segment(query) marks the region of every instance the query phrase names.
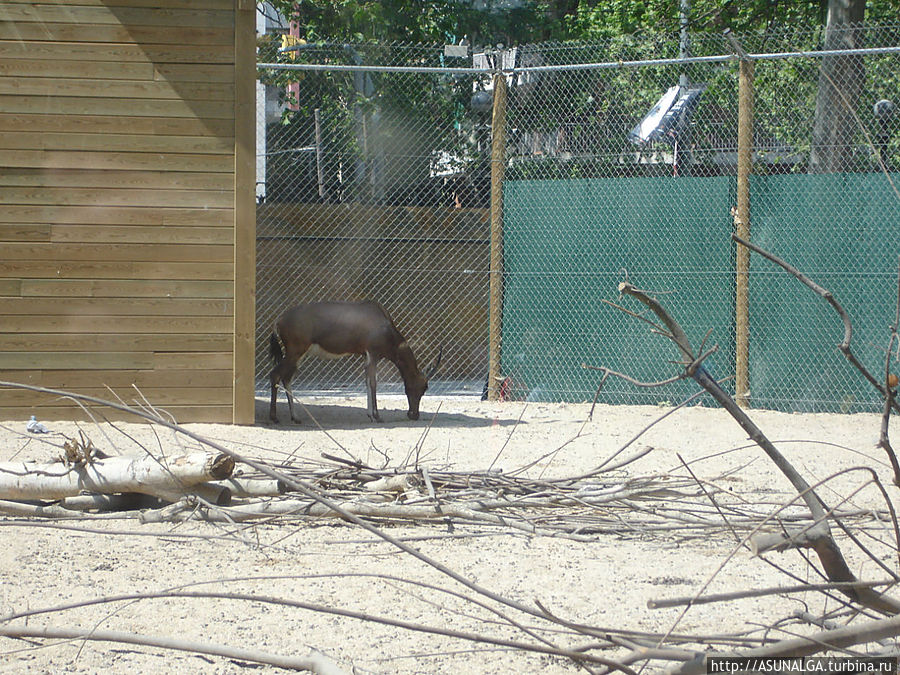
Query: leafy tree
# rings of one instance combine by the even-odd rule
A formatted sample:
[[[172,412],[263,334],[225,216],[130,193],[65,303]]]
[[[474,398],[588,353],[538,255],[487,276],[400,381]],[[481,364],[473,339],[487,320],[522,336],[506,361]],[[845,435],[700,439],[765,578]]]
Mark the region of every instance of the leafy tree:
[[[445,61],[442,46],[466,38],[471,45],[517,45],[520,55],[534,52],[543,64],[665,58],[678,56],[679,0],[525,0],[513,8],[492,9],[491,3],[448,0],[415,3],[396,0],[274,0],[273,5],[295,21],[306,45],[291,56],[278,52],[280,41],[269,39],[260,44],[263,61],[298,59],[313,63],[441,66],[466,64]],[[483,167],[484,123],[469,105],[477,76],[419,75],[327,71],[271,72],[264,76],[277,84],[302,77],[303,94],[286,114],[281,135],[286,149],[313,145],[313,110],[320,110],[321,132],[328,146],[326,180],[332,198],[340,190],[356,199],[395,200],[395,191],[425,179],[436,154],[462,162],[469,169]],[[566,167],[544,161],[534,165],[517,164],[512,175],[608,175],[621,151],[629,146],[625,134],[667,87],[679,80],[676,66],[550,74],[512,86],[509,113],[510,138],[516,142],[554,133],[574,155]],[[829,0],[691,0],[692,54],[719,54],[728,49],[721,32],[728,27],[741,36],[747,51],[792,51],[822,47]],[[847,121],[825,115],[837,102],[823,101],[817,61],[757,63],[756,135],[775,147],[810,152],[814,108],[817,128],[849,135]],[[709,85],[703,95],[703,114],[695,116],[694,140],[711,148],[734,135],[735,64],[696,67],[692,79]],[[869,22],[896,22],[900,0],[869,0],[864,7]],[[314,185],[312,154],[294,154],[281,160],[300,164],[291,168]],[[892,86],[863,86],[865,73],[851,71],[855,102],[868,88],[890,98]],[[895,81],[889,62],[877,71]]]

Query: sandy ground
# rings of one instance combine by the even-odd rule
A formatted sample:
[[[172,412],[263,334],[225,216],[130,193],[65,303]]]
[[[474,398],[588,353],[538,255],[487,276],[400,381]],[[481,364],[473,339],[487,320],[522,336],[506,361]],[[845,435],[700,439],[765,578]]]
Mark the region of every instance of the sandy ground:
[[[134,520],[47,522],[0,516],[0,615],[125,593],[147,593],[175,587],[272,596],[499,637],[524,639],[523,635],[472,604],[409,580],[473,594],[430,567],[356,527],[330,520],[232,526],[198,523],[142,525]],[[757,629],[809,604],[821,610],[819,596],[774,596],[682,609],[647,609],[649,599],[691,595],[708,583],[707,593],[794,583],[770,565],[741,549],[729,560],[735,541],[725,533],[691,538],[662,531],[602,535],[589,543],[494,530],[459,527],[451,537],[444,526],[392,526],[392,535],[411,538],[417,549],[491,591],[529,604],[537,600],[563,618],[593,626],[704,634]],[[418,460],[433,470],[513,470],[536,461],[528,476],[573,476],[599,465],[669,408],[600,406],[587,423],[588,404],[485,403],[473,398],[424,398],[422,421],[408,422],[402,396],[380,400],[384,424],[369,423],[360,397],[304,398],[319,424],[243,427],[193,424],[187,427],[244,455],[281,462],[290,457],[317,460],[323,452],[341,455],[345,451],[372,464],[404,465],[419,443]],[[89,606],[29,617],[28,625],[123,631],[257,649],[276,654],[303,655],[315,647],[351,673],[564,673],[578,670],[568,661],[300,609],[239,600],[168,598]],[[615,475],[615,479],[671,473],[685,476],[679,453],[700,478],[721,480],[736,497],[775,505],[791,488],[724,411],[697,407],[677,411],[645,432],[633,447],[652,447],[653,451]],[[282,672],[272,666],[252,667],[230,659],[114,643],[0,638],[0,673],[205,673]],[[870,466],[887,485],[891,477],[878,442],[879,415],[803,415],[753,411],[752,416],[811,483],[852,466]],[[168,431],[155,432],[144,424],[121,424],[116,430],[82,426],[98,446],[123,454],[141,453],[140,445],[172,451],[178,443]],[[49,460],[57,455],[60,436],[25,435],[23,420],[13,420],[0,427],[0,460]],[[867,481],[864,472],[852,472],[824,488],[823,497],[836,500]],[[773,554],[772,560],[806,579],[817,580],[796,554]],[[858,576],[881,580],[886,574],[845,546]],[[850,507],[884,507],[872,487],[855,494]],[[50,431],[76,435],[75,423],[52,422]]]

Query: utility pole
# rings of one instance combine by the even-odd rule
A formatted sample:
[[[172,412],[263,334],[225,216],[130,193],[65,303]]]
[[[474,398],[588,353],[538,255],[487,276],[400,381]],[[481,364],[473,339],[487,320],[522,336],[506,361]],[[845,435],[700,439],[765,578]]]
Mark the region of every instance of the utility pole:
[[[690,0],[680,0],[680,31],[679,58],[684,59],[689,58],[690,54],[689,22],[690,12]],[[683,87],[688,86],[689,82],[686,70],[683,69],[679,78],[679,85]]]
[[[673,174],[690,175],[691,171],[691,165],[693,160],[691,150],[692,141],[689,121],[687,119],[676,140],[674,151],[674,160]],[[679,56],[682,60],[690,57],[689,19],[690,15],[690,0],[680,0],[680,33]],[[684,93],[689,85],[689,80],[687,72],[687,66],[683,64],[679,79],[680,93]]]

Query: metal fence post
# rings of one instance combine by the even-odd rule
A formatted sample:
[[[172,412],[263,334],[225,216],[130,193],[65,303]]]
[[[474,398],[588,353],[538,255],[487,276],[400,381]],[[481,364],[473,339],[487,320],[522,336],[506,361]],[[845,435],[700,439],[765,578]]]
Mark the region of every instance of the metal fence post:
[[[488,400],[495,401],[499,399],[502,332],[503,276],[504,271],[503,250],[503,186],[506,158],[506,116],[507,88],[505,76],[499,69],[493,77],[492,143],[491,154],[490,221],[489,353],[488,376]]]
[[[739,68],[738,115],[737,201],[735,220],[736,234],[747,241],[750,236],[750,174],[752,162],[753,142],[753,77],[754,65],[752,61],[746,58],[741,58]],[[736,252],[736,298],[735,305],[736,351],[735,390],[737,403],[742,407],[748,407],[750,399],[749,360],[749,251],[746,247],[738,245]]]

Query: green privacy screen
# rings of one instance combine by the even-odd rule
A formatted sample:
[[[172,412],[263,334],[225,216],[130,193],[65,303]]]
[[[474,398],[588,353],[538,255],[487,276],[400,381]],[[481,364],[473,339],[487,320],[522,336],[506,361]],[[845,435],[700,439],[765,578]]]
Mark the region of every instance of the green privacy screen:
[[[643,323],[600,302],[605,298],[640,312],[644,308],[630,298],[618,299],[617,284],[627,277],[635,286],[652,291],[682,325],[696,349],[708,331],[707,344],[719,346],[706,365],[718,379],[734,373],[734,253],[730,209],[735,201],[733,177],[508,181],[505,187],[505,285],[501,370],[512,379],[514,397],[541,400],[581,401],[593,398],[600,374],[583,369],[581,363],[602,365],[645,381],[662,380],[679,372],[677,349]],[[853,318],[853,351],[880,379],[896,302],[900,204],[887,178],[879,174],[755,176],[751,182],[752,240],[793,264],[834,294]],[[829,305],[776,266],[753,254],[750,275],[750,398],[752,406],[781,410],[842,412],[879,409],[879,397],[835,348],[844,336],[842,323]],[[698,390],[690,381],[648,391],[618,379],[609,381],[598,399],[610,403],[653,403],[682,400]]]
[[[849,314],[853,325],[852,352],[881,381],[890,333],[888,328],[895,320],[900,224],[900,203],[886,175],[873,173],[754,177],[751,186],[753,242],[791,263],[821,286],[829,290]],[[830,305],[769,262],[755,255],[751,258],[750,331],[750,363],[751,399],[754,406],[783,410],[845,412],[880,409],[879,396],[836,348],[843,338],[843,323]]]
[[[733,334],[734,292],[730,207],[734,203],[732,178],[645,178],[508,181],[504,191],[505,286],[501,370],[513,380],[514,396],[533,400],[590,401],[596,390],[600,373],[582,369],[582,363],[608,367],[644,381],[663,380],[680,372],[677,349],[666,339],[650,332],[649,325],[600,302],[604,299],[619,302],[617,285],[627,277],[635,286],[655,292],[698,347],[709,330],[708,344],[719,344],[719,351],[706,364],[716,377],[732,374],[734,367]],[[655,403],[680,400],[697,391],[695,384],[682,382],[659,389],[644,389],[615,378],[606,384],[598,400],[611,403]],[[634,311],[641,311],[642,305],[625,297],[620,303]]]

